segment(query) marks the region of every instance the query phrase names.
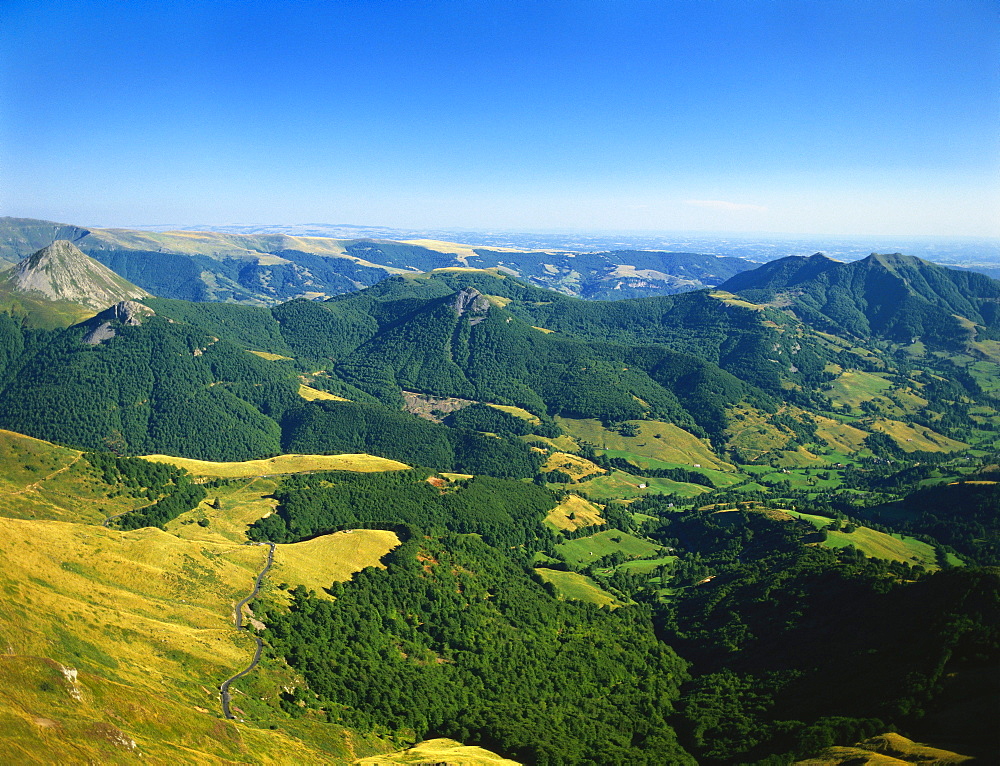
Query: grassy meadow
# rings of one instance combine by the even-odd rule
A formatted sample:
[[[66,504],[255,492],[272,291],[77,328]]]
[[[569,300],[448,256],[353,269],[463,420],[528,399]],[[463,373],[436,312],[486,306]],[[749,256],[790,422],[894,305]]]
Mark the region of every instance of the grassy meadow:
[[[578,573],[544,568],[539,568],[535,570],[546,583],[551,583],[561,597],[570,600],[578,600],[602,606],[616,607],[622,605],[616,598],[601,588],[590,578]]]
[[[601,507],[575,494],[569,494],[559,505],[552,509],[546,517],[544,521],[556,530],[574,530],[582,527],[603,525],[607,522],[601,517]]]
[[[588,537],[571,540],[555,545],[556,549],[571,566],[587,566],[597,560],[613,553],[620,552],[628,558],[644,558],[653,554],[660,550],[660,546],[616,529],[609,529]]]
[[[155,462],[168,463],[185,469],[195,476],[222,478],[240,478],[308,472],[340,470],[345,471],[375,472],[391,470],[404,470],[410,467],[397,461],[365,454],[314,455],[286,454],[266,459],[237,462],[217,462],[197,460],[165,455],[148,455],[143,458]]]

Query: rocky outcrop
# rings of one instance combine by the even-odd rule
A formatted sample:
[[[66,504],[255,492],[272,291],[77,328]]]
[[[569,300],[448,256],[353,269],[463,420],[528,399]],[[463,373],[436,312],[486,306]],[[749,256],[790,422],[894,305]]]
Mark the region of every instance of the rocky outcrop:
[[[452,305],[459,317],[468,315],[468,320],[471,326],[477,324],[485,318],[490,308],[490,302],[484,295],[474,288],[467,287],[457,293]]]
[[[91,328],[81,341],[88,345],[97,345],[116,336],[114,324],[130,326],[137,326],[142,324],[142,318],[156,314],[151,308],[135,301],[127,300],[118,303],[106,309],[87,322]]]
[[[123,300],[151,297],[149,293],[126,280],[102,264],[86,255],[70,242],[65,240],[58,240],[21,261],[3,276],[7,287],[15,292],[38,295],[52,301],[69,301],[98,312]]]

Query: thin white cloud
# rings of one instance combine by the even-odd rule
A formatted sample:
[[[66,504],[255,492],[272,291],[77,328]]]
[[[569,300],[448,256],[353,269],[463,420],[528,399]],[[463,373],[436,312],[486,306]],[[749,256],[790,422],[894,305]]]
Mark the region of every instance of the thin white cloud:
[[[759,205],[718,200],[685,200],[683,204],[699,207],[729,212],[766,212],[767,208]]]

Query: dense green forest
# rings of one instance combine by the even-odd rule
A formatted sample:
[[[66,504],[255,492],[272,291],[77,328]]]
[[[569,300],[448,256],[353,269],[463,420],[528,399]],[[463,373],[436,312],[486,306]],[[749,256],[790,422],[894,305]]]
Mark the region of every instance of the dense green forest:
[[[393,553],[386,570],[366,569],[345,586],[334,586],[335,601],[320,600],[296,589],[289,609],[265,612],[268,646],[303,675],[318,699],[298,692],[288,695],[289,711],[299,712],[296,702],[323,708],[328,719],[356,726],[410,730],[416,738],[447,736],[492,748],[527,763],[551,766],[559,764],[686,764],[695,762],[677,743],[669,722],[681,682],[686,678],[685,663],[654,636],[649,613],[638,608],[615,614],[585,604],[559,602],[517,563],[473,535],[412,540]]]

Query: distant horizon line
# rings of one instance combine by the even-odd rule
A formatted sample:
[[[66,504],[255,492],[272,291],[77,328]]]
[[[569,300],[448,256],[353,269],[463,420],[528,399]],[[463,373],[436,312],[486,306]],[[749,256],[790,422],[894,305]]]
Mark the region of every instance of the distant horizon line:
[[[450,233],[496,235],[522,235],[596,236],[687,237],[718,238],[830,239],[849,240],[873,239],[950,240],[979,241],[1000,243],[1000,233],[994,235],[982,234],[839,233],[807,232],[685,229],[635,229],[555,227],[551,228],[472,227],[466,226],[412,226],[317,222],[280,223],[270,222],[182,223],[79,224],[70,220],[56,220],[23,215],[5,215],[0,218],[24,219],[104,229],[128,229],[150,231],[218,230],[228,228],[305,228],[309,227],[409,233]]]

